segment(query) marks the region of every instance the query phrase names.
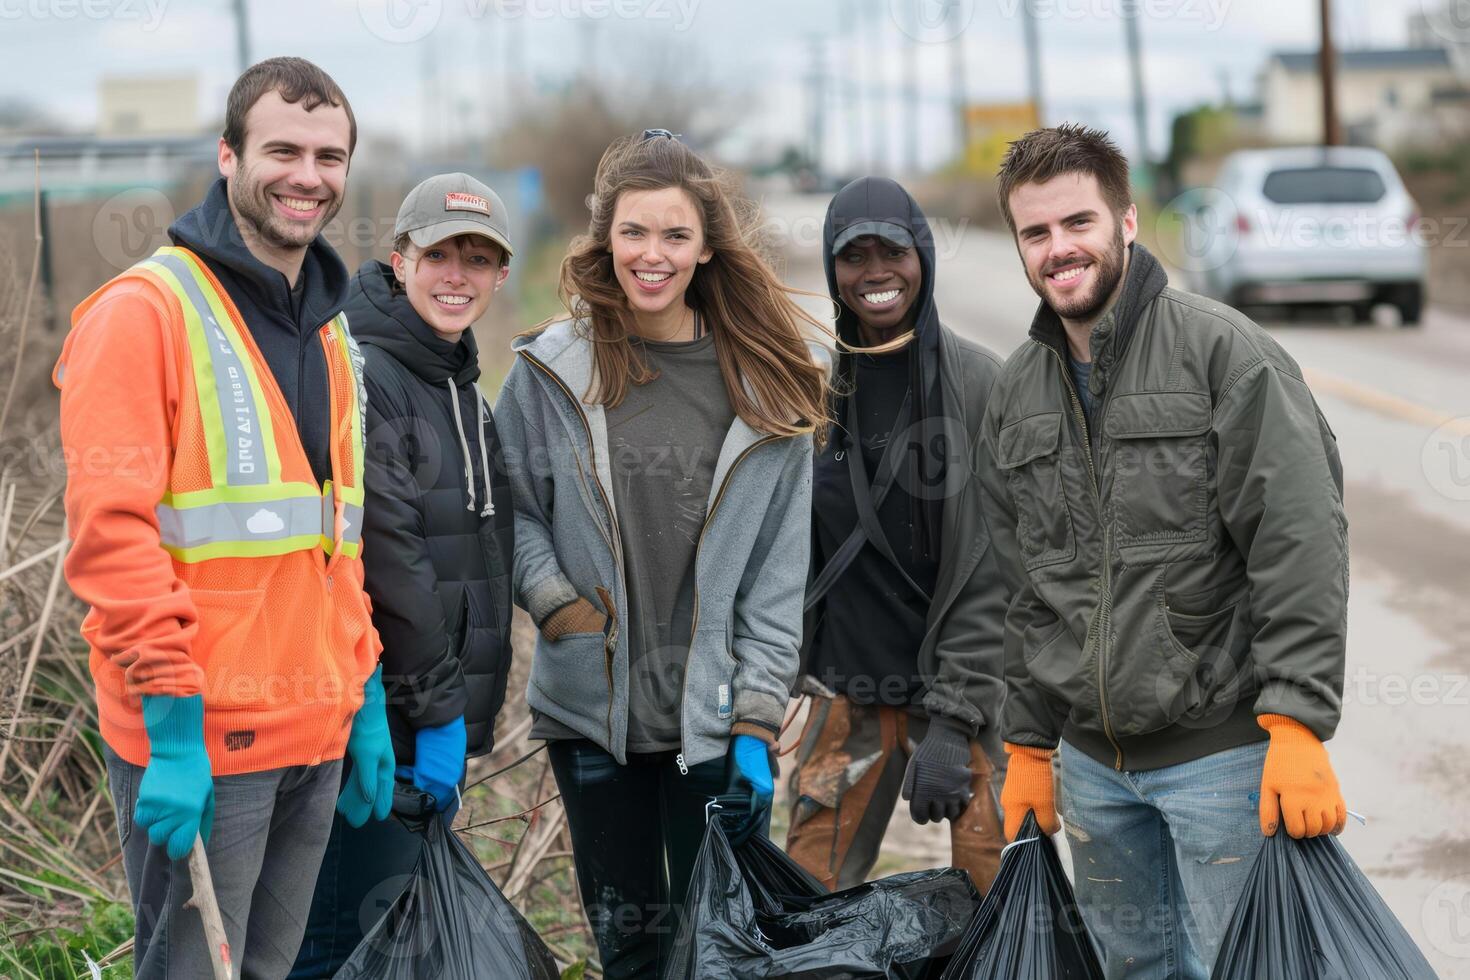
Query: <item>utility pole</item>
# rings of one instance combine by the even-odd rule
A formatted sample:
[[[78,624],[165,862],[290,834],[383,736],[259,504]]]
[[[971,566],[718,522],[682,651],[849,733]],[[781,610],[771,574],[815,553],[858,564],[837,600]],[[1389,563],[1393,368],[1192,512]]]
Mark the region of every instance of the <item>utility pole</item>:
[[[1019,6],[1021,11],[1028,67],[1028,82],[1029,94],[1035,113],[1038,125],[1045,126],[1041,61],[1041,54],[1035,13],[1033,5],[1034,0],[1022,0]]]
[[[865,142],[863,130],[864,122],[861,111],[860,92],[861,78],[859,68],[863,63],[861,55],[855,18],[850,16],[845,19],[841,50],[842,54],[841,61],[845,62],[846,68],[842,73],[844,80],[838,87],[844,103],[844,113],[848,127],[848,159],[847,166],[849,175],[861,174],[865,170],[863,158],[865,150]]]
[[[920,105],[918,95],[917,65],[916,50],[918,42],[911,38],[900,41],[902,45],[904,79],[905,131],[905,168],[908,175],[913,176],[919,172],[919,141],[918,132]]]
[[[808,141],[807,157],[815,176],[820,179],[824,175],[823,164],[823,153],[826,125],[826,67],[823,43],[820,35],[813,35],[808,38],[810,71],[806,77],[808,106]]]
[[[240,74],[244,73],[250,66],[248,20],[245,0],[233,0],[233,11],[235,22],[237,54],[237,60]]]
[[[1140,166],[1137,173],[1144,178],[1145,189],[1152,189],[1152,161],[1149,146],[1147,108],[1141,49],[1140,28],[1139,23],[1141,12],[1138,0],[1124,0],[1121,10],[1124,22],[1131,77],[1133,109]]]
[[[1337,114],[1335,94],[1335,53],[1332,37],[1332,16],[1330,0],[1319,0],[1321,39],[1319,65],[1322,93],[1323,146],[1341,145],[1341,132]]]
[[[952,96],[957,150],[955,157],[963,163],[971,142],[967,115],[968,103],[964,30],[960,22],[961,4],[953,2],[946,8],[952,35],[950,43]]]
[[[888,149],[892,142],[888,111],[888,95],[886,63],[882,32],[885,6],[883,0],[870,0],[858,8],[868,25],[868,39],[870,43],[870,55],[865,61],[865,66],[872,72],[863,77],[870,93],[866,101],[869,116],[868,129],[871,136],[870,169],[873,174],[882,175],[888,173]]]

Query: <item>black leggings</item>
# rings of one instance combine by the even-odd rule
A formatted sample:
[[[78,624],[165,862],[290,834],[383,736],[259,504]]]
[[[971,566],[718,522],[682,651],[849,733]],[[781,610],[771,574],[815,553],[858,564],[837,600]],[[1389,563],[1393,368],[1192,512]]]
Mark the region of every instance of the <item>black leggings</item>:
[[[649,754],[628,754],[628,765],[619,765],[610,753],[586,739],[551,741],[548,751],[569,824],[580,891],[607,979],[659,977],[675,934],[698,851],[704,835],[707,802],[726,791],[731,779],[726,758],[711,760],[679,772],[673,751]],[[759,833],[768,833],[769,812]]]

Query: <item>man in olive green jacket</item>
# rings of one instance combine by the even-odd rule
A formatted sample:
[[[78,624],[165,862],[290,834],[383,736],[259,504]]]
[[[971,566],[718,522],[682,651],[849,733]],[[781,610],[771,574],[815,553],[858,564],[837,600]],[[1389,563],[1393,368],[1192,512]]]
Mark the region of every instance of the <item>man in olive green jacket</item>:
[[[1348,555],[1341,472],[1335,439],[1294,362],[1263,329],[1224,304],[1169,288],[1163,267],[1138,243],[1126,161],[1104,132],[1066,126],[1035,131],[1012,145],[999,174],[999,194],[1029,281],[1042,300],[1027,341],[1008,361],[986,410],[978,469],[997,557],[1012,592],[1006,623],[1003,734],[1011,761],[1002,797],[1008,839],[1032,810],[1046,833],[1058,829],[1051,756],[1060,749],[1060,806],[1072,852],[1079,905],[1111,977],[1206,977],[1261,840],[1283,823],[1293,837],[1339,832],[1347,814],[1324,747],[1339,721],[1345,655]]]

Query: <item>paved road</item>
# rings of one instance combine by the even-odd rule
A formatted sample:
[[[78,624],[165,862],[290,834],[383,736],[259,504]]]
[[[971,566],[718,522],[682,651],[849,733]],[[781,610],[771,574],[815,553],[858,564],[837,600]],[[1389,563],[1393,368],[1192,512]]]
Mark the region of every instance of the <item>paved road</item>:
[[[1430,307],[1422,327],[1342,326],[1329,318],[1264,324],[1302,366],[1338,439],[1346,473],[1352,561],[1348,674],[1343,722],[1329,749],[1350,808],[1366,816],[1366,825],[1351,824],[1341,840],[1444,977],[1470,978],[1470,321]],[[937,302],[947,325],[1005,355],[1022,343],[1036,303],[1008,236],[941,223],[935,233],[938,249]],[[787,276],[794,285],[824,293],[819,232],[825,198],[779,196],[764,201],[766,218],[787,244]],[[893,820],[893,867],[941,863],[946,856],[945,836],[914,827],[903,811]]]

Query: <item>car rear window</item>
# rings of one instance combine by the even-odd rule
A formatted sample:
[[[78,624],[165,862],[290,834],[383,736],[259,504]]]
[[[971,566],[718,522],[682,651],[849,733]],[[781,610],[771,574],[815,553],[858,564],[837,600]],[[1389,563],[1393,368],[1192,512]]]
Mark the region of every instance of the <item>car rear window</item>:
[[[1325,167],[1309,167],[1276,170],[1267,175],[1262,192],[1268,200],[1278,204],[1363,204],[1376,202],[1384,196],[1386,189],[1381,176],[1374,170],[1363,168]]]

